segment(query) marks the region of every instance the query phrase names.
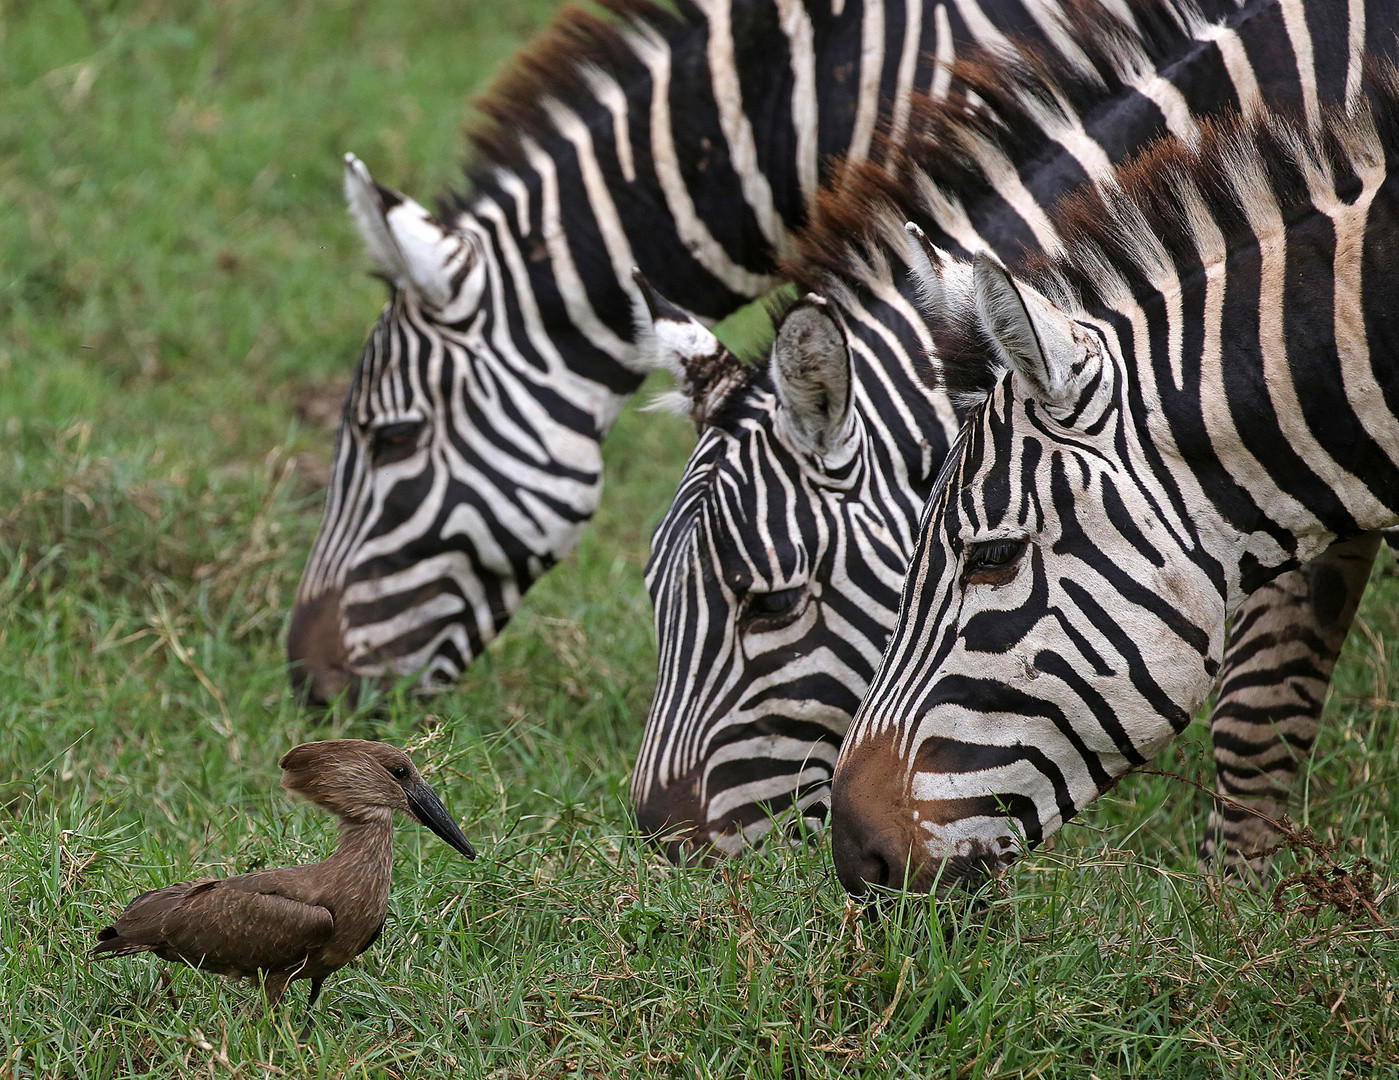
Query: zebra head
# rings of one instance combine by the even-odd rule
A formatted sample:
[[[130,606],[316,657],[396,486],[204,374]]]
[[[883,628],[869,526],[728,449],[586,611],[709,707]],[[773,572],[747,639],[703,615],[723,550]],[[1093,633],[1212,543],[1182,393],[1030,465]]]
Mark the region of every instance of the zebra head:
[[[347,154],[344,192],[377,269],[393,292],[364,348],[342,414],[324,517],[301,581],[287,641],[294,683],[315,704],[358,694],[363,681],[417,676],[420,690],[450,683],[494,636],[531,582],[568,548],[597,501],[599,464],[596,442],[549,427],[545,402],[517,391],[519,358],[491,304],[500,305],[501,275],[483,224],[464,212],[448,227],[415,201],[375,183],[361,161]]]
[[[659,359],[677,371],[682,403],[701,432],[671,507],[655,531],[646,579],[654,604],[659,657],[658,683],[632,780],[632,798],[640,825],[676,862],[735,850],[770,831],[774,817],[790,813],[792,826],[823,824],[838,747],[876,661],[893,611],[903,567],[902,548],[878,509],[891,503],[865,490],[880,477],[868,465],[869,441],[854,394],[845,320],[835,306],[809,294],[782,317],[767,366],[746,370],[703,326],[652,294],[640,334]]]
[[[1210,687],[1222,654],[1226,597],[1219,563],[1203,550],[1200,520],[1192,523],[1161,483],[1157,464],[1145,450],[1117,339],[1092,319],[1076,319],[982,254],[955,276],[962,295],[953,292],[952,258],[929,248],[924,295],[949,326],[938,351],[981,379],[984,398],[969,414],[929,499],[903,591],[899,621],[841,754],[833,782],[832,847],[840,880],[855,895],[874,885],[939,890],[995,871],[1054,830],[1133,767],[1148,760],[1189,722]]]

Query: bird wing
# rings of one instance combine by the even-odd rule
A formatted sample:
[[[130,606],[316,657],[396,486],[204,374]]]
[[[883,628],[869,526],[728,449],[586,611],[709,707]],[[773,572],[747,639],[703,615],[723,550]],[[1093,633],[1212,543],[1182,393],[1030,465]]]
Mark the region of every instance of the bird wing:
[[[181,883],[141,893],[130,901],[115,923],[99,930],[98,943],[91,954],[95,958],[103,956],[124,956],[157,949],[164,944],[162,921],[167,911],[178,904],[191,893],[213,884],[216,879],[203,879]]]
[[[109,929],[131,946],[150,948],[163,944],[162,920],[171,909],[177,907],[190,895],[216,884],[217,879],[202,879],[195,881],[180,882],[160,889],[144,892],[132,899],[113,925],[101,933],[110,939]]]
[[[117,933],[129,943],[147,945],[166,959],[180,959],[205,969],[231,975],[249,975],[256,971],[278,971],[296,967],[305,960],[309,951],[325,943],[333,933],[334,919],[329,909],[278,894],[271,883],[256,891],[237,879],[223,881],[214,879],[171,886],[138,896],[114,925]]]

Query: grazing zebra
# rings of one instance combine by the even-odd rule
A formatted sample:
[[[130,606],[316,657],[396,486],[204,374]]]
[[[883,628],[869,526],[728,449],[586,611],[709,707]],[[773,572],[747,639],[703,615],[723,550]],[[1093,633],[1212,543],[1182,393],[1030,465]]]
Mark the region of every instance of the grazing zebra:
[[[450,683],[497,633],[534,580],[573,548],[601,493],[600,441],[647,372],[633,340],[634,265],[704,318],[722,317],[776,284],[775,257],[786,253],[833,156],[859,161],[873,154],[881,101],[894,102],[888,121],[894,139],[907,124],[910,91],[941,85],[956,42],[999,33],[990,23],[1030,33],[1052,22],[1057,0],[696,0],[671,11],[645,0],[603,0],[606,18],[570,10],[480,104],[492,122],[474,136],[469,197],[450,197],[436,217],[414,201],[374,183],[362,162],[347,157],[346,190],[353,216],[393,293],[366,345],[345,405],[322,524],[301,580],[287,641],[294,679],[315,703],[358,692],[362,681],[412,677],[424,691]]]
[[[929,247],[921,284],[949,384],[978,399],[934,488],[903,594],[898,624],[844,747],[833,781],[832,846],[841,882],[856,895],[875,884],[940,890],[998,867],[1051,832],[1178,734],[1205,700],[1221,664],[1227,619],[1246,596],[1340,542],[1358,566],[1373,558],[1378,530],[1399,523],[1399,325],[1393,297],[1399,266],[1399,102],[1393,36],[1386,57],[1357,61],[1342,103],[1285,113],[1264,110],[1204,128],[1194,145],[1168,139],[1116,173],[1116,184],[1081,191],[1053,215],[1064,247],[1014,277],[985,254],[969,266]],[[1333,580],[1315,606],[1335,612],[1341,590]]]
[[[814,827],[823,821],[841,742],[889,638],[924,502],[958,429],[958,410],[925,376],[922,355],[939,353],[916,304],[917,280],[907,272],[902,220],[911,215],[954,251],[994,250],[1010,260],[1027,249],[1059,250],[1063,243],[1046,208],[1053,198],[1166,132],[1194,139],[1198,116],[1230,105],[1256,111],[1265,103],[1304,109],[1348,94],[1360,45],[1394,36],[1395,12],[1319,0],[1305,7],[1274,3],[1231,4],[1212,21],[1183,4],[1136,5],[1134,29],[1112,12],[1081,6],[1064,37],[1040,46],[1041,64],[1016,65],[1005,52],[950,71],[937,100],[909,110],[920,169],[881,189],[879,172],[832,190],[803,241],[804,283],[829,299],[799,303],[780,326],[768,368],[745,372],[701,326],[657,304],[652,348],[695,377],[686,386],[701,435],[671,508],[656,531],[647,580],[655,603],[659,658],[658,686],[631,784],[638,820],[678,860],[760,839],[783,812]],[[1214,722],[1220,791],[1271,812],[1285,804],[1297,758],[1314,733],[1325,689],[1369,568],[1364,553],[1337,550],[1254,596],[1241,613]],[[1210,859],[1218,836],[1232,866],[1266,846],[1270,833],[1252,816],[1232,808],[1213,816],[1201,855]],[[992,122],[968,121],[964,92],[974,93]],[[1050,61],[1068,75],[1052,86],[1043,73]],[[900,209],[880,214],[869,205],[894,198]]]

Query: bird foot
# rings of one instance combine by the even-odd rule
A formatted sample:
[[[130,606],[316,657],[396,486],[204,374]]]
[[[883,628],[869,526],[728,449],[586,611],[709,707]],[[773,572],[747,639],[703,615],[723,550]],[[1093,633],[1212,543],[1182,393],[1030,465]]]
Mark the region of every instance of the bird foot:
[[[169,971],[165,969],[161,969],[158,973],[159,981],[161,985],[161,990],[170,1000],[173,1005],[178,1005],[179,1000],[173,989],[174,978]]]

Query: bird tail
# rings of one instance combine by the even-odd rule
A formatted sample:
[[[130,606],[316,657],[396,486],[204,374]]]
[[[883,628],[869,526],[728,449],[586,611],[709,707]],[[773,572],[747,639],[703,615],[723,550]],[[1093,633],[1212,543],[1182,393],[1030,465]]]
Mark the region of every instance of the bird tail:
[[[95,960],[110,957],[126,956],[153,950],[153,945],[134,942],[122,937],[115,927],[109,925],[98,932],[98,944],[90,951],[89,958]]]

